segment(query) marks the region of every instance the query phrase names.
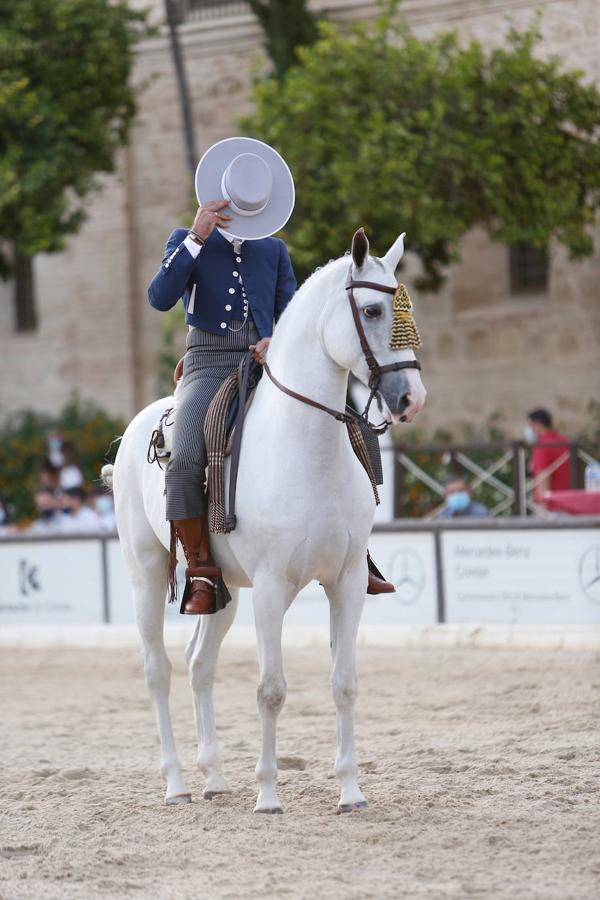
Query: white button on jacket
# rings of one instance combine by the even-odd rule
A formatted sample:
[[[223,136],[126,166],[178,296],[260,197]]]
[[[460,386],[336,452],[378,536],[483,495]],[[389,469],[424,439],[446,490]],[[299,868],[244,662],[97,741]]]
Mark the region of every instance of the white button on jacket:
[[[231,311],[232,310],[232,306],[229,304],[228,303],[225,307],[226,312],[227,311]]]
[[[222,329],[224,329],[228,326],[227,325],[225,322],[223,322],[219,324]]]

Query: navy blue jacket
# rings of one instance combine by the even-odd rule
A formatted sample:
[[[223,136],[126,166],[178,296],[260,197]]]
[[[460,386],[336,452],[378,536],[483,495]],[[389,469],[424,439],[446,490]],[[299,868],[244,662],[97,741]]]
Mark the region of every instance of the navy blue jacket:
[[[149,302],[154,308],[165,311],[173,307],[181,297],[185,306],[187,324],[218,334],[223,333],[239,305],[237,294],[240,290],[238,272],[242,278],[254,322],[261,337],[272,336],[273,327],[293,295],[297,285],[287,248],[283,241],[273,237],[257,240],[247,240],[242,244],[240,255],[236,257],[232,244],[215,228],[195,260],[183,242],[189,231],[184,228],[176,228],[167,241],[163,263],[148,287]]]

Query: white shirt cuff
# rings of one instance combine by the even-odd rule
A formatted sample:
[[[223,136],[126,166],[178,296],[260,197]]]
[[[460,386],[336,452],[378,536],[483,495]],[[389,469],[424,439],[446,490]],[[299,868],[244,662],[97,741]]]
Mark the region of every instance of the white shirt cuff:
[[[194,259],[198,256],[203,246],[197,243],[188,235],[183,242],[186,247]]]

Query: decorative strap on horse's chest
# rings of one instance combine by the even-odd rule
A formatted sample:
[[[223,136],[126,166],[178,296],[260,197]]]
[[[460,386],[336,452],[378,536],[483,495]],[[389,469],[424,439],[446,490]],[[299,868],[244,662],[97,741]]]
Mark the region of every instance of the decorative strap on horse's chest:
[[[346,422],[349,437],[353,451],[362,465],[370,480],[372,487],[376,505],[380,505],[380,500],[377,488],[376,478],[373,469],[368,449],[365,442],[364,436],[359,424],[356,420],[351,419]]]

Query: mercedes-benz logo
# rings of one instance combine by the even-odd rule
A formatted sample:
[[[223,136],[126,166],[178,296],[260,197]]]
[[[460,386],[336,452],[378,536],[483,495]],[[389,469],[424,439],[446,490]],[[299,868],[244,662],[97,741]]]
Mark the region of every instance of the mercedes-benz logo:
[[[581,588],[588,599],[595,603],[600,604],[600,545],[595,545],[587,549],[582,556],[579,565],[579,579]]]
[[[396,589],[396,595],[401,602],[408,605],[416,602],[425,585],[425,569],[420,557],[413,549],[400,549],[390,559],[389,576]]]

